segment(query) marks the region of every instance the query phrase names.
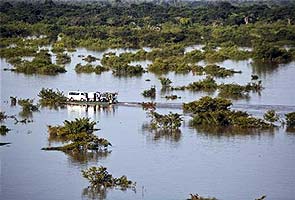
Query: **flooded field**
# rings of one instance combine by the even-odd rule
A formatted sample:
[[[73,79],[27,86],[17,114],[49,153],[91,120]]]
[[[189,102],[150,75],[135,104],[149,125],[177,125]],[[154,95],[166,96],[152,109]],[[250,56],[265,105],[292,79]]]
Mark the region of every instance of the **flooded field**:
[[[180,134],[172,135],[157,135],[142,128],[149,120],[145,111],[140,107],[114,105],[102,108],[71,106],[58,110],[43,108],[38,112],[33,113],[33,123],[23,124],[14,124],[13,120],[8,119],[4,122],[12,130],[5,136],[0,136],[2,142],[11,142],[11,145],[1,146],[1,199],[29,199],[33,200],[46,199],[134,199],[151,199],[156,200],[165,199],[178,200],[188,198],[190,193],[198,193],[204,196],[212,196],[224,200],[246,200],[254,199],[264,194],[271,200],[292,200],[295,195],[293,188],[295,184],[295,133],[285,132],[285,128],[278,128],[271,132],[249,133],[211,134],[203,130],[197,130],[189,127],[188,123],[190,116],[184,115]],[[173,101],[163,98],[167,94],[160,91],[161,85],[157,75],[146,73],[139,77],[114,77],[111,72],[104,72],[100,75],[92,74],[77,74],[74,69],[77,63],[86,64],[79,55],[91,55],[101,59],[104,52],[96,52],[80,48],[75,52],[69,53],[72,59],[71,63],[66,65],[66,73],[55,76],[33,75],[27,75],[2,70],[10,66],[4,59],[0,59],[1,69],[0,73],[1,85],[1,111],[5,111],[9,115],[18,115],[20,107],[10,107],[9,96],[16,96],[20,98],[33,98],[37,100],[37,95],[42,88],[57,88],[62,91],[67,92],[72,90],[91,91],[110,91],[119,93],[119,102],[142,102],[151,100],[141,95],[142,91],[155,85],[157,89],[156,101],[164,104],[175,103],[175,107],[164,107],[156,110],[161,113],[177,112],[182,114],[181,103],[195,100],[209,94],[202,92],[174,91],[170,94],[176,94],[182,98]],[[247,84],[251,79],[251,74],[256,74],[261,78],[264,89],[260,94],[251,94],[249,99],[235,100],[233,108],[248,111],[256,116],[262,116],[267,109],[275,109],[280,115],[295,111],[295,62],[274,66],[256,66],[251,60],[239,61],[227,60],[217,64],[228,69],[242,70],[242,73],[224,79],[220,78],[216,79],[218,83],[230,83]],[[47,129],[47,125],[59,125],[65,120],[72,120],[78,117],[89,117],[95,121],[99,121],[96,127],[100,129],[96,134],[110,141],[113,145],[109,155],[90,155],[80,157],[68,155],[61,152],[48,152],[40,149],[49,145]],[[108,190],[106,194],[97,194],[93,196],[87,189],[88,181],[81,176],[81,170],[94,165],[104,165],[114,176],[127,175],[129,179],[137,182],[136,191]],[[170,78],[175,86],[186,85],[205,77],[191,74],[181,74],[169,73],[165,76]],[[114,50],[117,54],[128,51],[134,53],[135,49],[118,49]],[[151,61],[143,61],[134,63],[146,67]],[[207,64],[200,61],[200,65]],[[218,96],[214,92],[211,96]],[[195,45],[192,49],[200,47]],[[100,64],[99,59],[95,64]]]

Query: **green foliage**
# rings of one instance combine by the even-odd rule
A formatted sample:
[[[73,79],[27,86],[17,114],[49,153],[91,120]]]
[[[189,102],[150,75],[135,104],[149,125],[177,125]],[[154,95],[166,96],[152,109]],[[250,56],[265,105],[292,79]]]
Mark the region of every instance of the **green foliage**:
[[[49,135],[53,137],[65,137],[71,134],[79,134],[85,132],[91,134],[95,130],[94,127],[96,124],[96,122],[92,121],[90,121],[90,118],[77,118],[73,121],[64,120],[63,126],[48,126]]]
[[[291,112],[286,114],[285,113],[286,119],[286,123],[288,128],[295,128],[295,112]]]
[[[148,97],[155,98],[156,96],[156,89],[154,86],[149,89],[147,90],[144,90],[142,94],[144,97]]]
[[[269,121],[267,122],[273,123],[279,120],[279,116],[276,112],[275,110],[268,110],[263,116],[264,120]]]
[[[248,113],[240,111],[231,111],[229,108],[232,104],[230,100],[225,99],[221,98],[213,98],[206,96],[208,97],[202,97],[200,100],[185,104],[183,104],[183,110],[186,112],[190,112],[194,114],[192,119],[190,123],[193,126],[204,126],[213,125],[223,127],[232,127],[246,129],[270,129],[275,125],[265,122],[267,121],[250,116]]]
[[[264,62],[285,63],[291,61],[292,57],[291,53],[286,50],[282,48],[278,48],[278,47],[272,45],[259,42],[260,43],[255,44],[254,47],[254,53],[253,51],[254,57],[255,59]]]
[[[40,52],[36,54],[36,56],[31,62],[27,61],[24,61],[20,63],[15,65],[15,71],[18,72],[28,74],[38,74],[51,75],[55,75],[59,73],[63,73],[66,72],[65,68],[51,63],[51,56],[47,51],[41,50]]]
[[[56,56],[56,63],[60,65],[63,65],[71,62],[71,58],[68,54],[62,53],[58,53]]]
[[[33,102],[35,100],[31,99],[19,99],[18,102],[18,106],[19,104],[22,108],[22,112],[21,110],[20,115],[23,117],[28,117],[32,115],[32,113],[38,111],[38,107],[39,107],[38,105],[34,105]]]
[[[174,113],[170,112],[169,114],[163,115],[151,110],[149,113],[149,117],[151,118],[150,127],[153,129],[160,130],[173,131],[178,130],[181,125],[182,120],[180,115],[178,113]]]
[[[246,86],[242,86],[237,84],[233,84],[233,83],[231,84],[221,84],[219,87],[219,95],[220,97],[224,97],[236,99],[243,98],[248,98],[249,96],[248,91]]]
[[[4,136],[11,130],[4,125],[1,125],[0,128],[0,135]]]
[[[85,60],[87,62],[93,62],[97,60],[97,58],[93,56],[89,55],[85,58],[82,59]]]
[[[161,83],[162,87],[167,87],[165,88],[170,87],[170,85],[172,82],[169,78],[161,77],[159,79]]]
[[[186,88],[192,91],[212,91],[216,90],[218,86],[214,79],[212,77],[208,76],[206,78],[197,82],[190,83]]]
[[[71,141],[71,143],[58,147],[50,147],[42,148],[42,150],[55,150],[67,152],[85,152],[89,150],[101,152],[106,152],[111,143],[107,140],[103,138],[99,138],[92,133],[95,131],[94,127],[96,124],[96,122],[92,121],[88,118],[77,118],[73,121],[65,120],[63,126],[48,126],[49,140],[59,140],[65,142]]]
[[[117,56],[113,53],[108,53],[104,54],[102,59],[101,62],[103,66],[103,67],[107,68],[112,69],[114,75],[119,76],[137,76],[141,75],[146,71],[139,65],[133,66],[129,64],[130,60],[125,56],[123,56],[127,54],[120,55],[119,57]]]
[[[208,65],[204,67],[204,70],[207,75],[209,75],[219,77],[225,78],[226,77],[234,75],[234,73],[241,73],[241,71],[236,71],[231,69],[227,69],[214,64],[212,65]]]
[[[64,52],[65,50],[64,44],[60,42],[58,43],[54,43],[52,47],[52,52],[57,53],[59,54]]]
[[[229,108],[232,104],[233,103],[229,100],[222,98],[214,98],[207,96],[200,98],[199,100],[188,103],[184,103],[183,106],[183,111],[193,113],[208,112],[220,110],[229,110]]]
[[[75,66],[75,71],[78,73],[92,73],[101,74],[103,72],[108,71],[108,68],[106,68],[102,66],[99,65],[95,66],[94,66],[90,64],[82,65],[80,63]]]
[[[67,97],[63,94],[64,93],[58,90],[58,88],[55,92],[53,89],[46,88],[42,88],[38,95],[40,98],[39,102],[40,102],[42,106],[59,106],[63,104],[67,101]]]
[[[4,113],[6,112],[0,112],[0,122],[6,119],[7,117],[8,116]]]
[[[121,65],[117,67],[114,67],[113,70],[113,74],[116,76],[138,76],[143,75],[141,74],[145,72],[143,68],[139,65],[134,66],[127,64],[123,64],[125,65]]]
[[[98,167],[94,167],[94,166],[82,171],[82,174],[84,178],[88,179],[89,183],[90,181],[90,186],[96,188],[106,188],[104,189],[111,188],[118,188],[122,190],[125,190],[129,188],[135,189],[136,183],[135,183],[131,181],[125,176],[124,175],[118,178],[113,177],[107,170],[108,169],[102,166]]]
[[[194,50],[185,54],[185,60],[186,60],[191,63],[195,63],[204,59],[205,58],[203,53],[199,50]]]
[[[0,48],[0,57],[6,58],[13,64],[17,63],[15,62],[11,62],[13,60],[11,59],[16,59],[16,57],[33,56],[37,55],[36,54],[37,48],[31,47],[17,47],[19,46],[12,48]]]

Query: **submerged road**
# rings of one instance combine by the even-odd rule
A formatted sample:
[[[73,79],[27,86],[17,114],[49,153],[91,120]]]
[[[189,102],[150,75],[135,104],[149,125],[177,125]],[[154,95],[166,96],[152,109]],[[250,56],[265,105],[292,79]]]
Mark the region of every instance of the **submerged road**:
[[[265,105],[243,104],[233,104],[231,107],[232,109],[237,110],[242,110],[246,111],[246,110],[251,113],[256,113],[265,112],[266,110],[270,110],[272,109],[278,112],[279,113],[283,114],[291,112],[295,112],[295,105]],[[155,102],[156,104],[156,108],[178,109],[182,109],[182,107],[183,103],[159,103]],[[121,106],[132,107],[141,107],[141,103],[143,102],[119,102],[115,105]]]

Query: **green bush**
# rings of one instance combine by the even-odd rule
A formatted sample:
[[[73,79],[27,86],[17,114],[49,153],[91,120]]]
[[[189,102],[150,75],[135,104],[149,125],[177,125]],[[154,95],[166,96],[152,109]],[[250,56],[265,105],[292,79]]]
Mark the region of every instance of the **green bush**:
[[[106,168],[102,166],[98,167],[91,167],[85,170],[82,170],[82,174],[84,178],[88,179],[89,182],[91,187],[99,189],[102,187],[105,189],[110,188],[119,188],[123,190],[125,190],[129,188],[135,189],[136,183],[133,182],[129,180],[128,179],[126,176],[122,176],[119,178],[114,178],[107,170],[107,168]]]
[[[209,76],[206,77],[206,78],[197,82],[190,83],[190,84],[185,88],[190,90],[193,91],[214,91],[216,90],[218,86],[217,84],[213,78]]]
[[[59,106],[63,104],[67,101],[67,97],[63,94],[64,93],[58,90],[58,88],[55,92],[53,89],[46,88],[42,88],[38,95],[39,99],[40,98],[39,102],[40,102],[42,106]]]
[[[250,116],[248,113],[240,111],[233,111],[229,108],[232,104],[230,100],[225,99],[221,98],[213,98],[206,96],[208,97],[203,97],[199,100],[185,104],[183,104],[183,108],[184,112],[188,112],[193,113],[193,119],[189,122],[193,126],[204,126],[213,125],[221,127],[230,127],[246,129],[269,129],[275,126],[274,125],[263,120]]]
[[[285,114],[286,118],[286,121],[287,127],[291,128],[295,128],[295,112],[292,112]]]

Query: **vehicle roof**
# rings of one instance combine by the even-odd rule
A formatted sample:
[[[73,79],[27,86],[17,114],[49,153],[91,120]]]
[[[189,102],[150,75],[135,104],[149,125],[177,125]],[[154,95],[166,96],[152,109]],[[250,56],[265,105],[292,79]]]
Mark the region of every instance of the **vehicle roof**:
[[[79,91],[69,91],[68,93],[76,92],[77,93],[84,93],[84,92],[77,90]]]

